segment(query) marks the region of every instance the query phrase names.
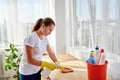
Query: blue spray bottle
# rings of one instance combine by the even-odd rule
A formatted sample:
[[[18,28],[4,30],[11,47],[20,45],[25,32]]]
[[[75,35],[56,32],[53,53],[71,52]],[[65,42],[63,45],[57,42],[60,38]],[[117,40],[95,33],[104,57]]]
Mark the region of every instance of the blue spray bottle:
[[[92,64],[96,64],[95,58],[94,57],[94,53],[93,52],[95,51],[91,51],[90,55],[88,59],[88,63]]]

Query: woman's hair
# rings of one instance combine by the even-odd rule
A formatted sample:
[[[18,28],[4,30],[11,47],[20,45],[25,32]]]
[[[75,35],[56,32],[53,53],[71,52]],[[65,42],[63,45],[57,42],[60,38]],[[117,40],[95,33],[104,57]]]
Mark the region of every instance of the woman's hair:
[[[46,27],[51,25],[51,24],[55,25],[54,21],[50,18],[48,17],[44,19],[41,19],[43,18],[38,19],[32,30],[32,32],[36,31],[40,28],[43,23],[44,23]]]

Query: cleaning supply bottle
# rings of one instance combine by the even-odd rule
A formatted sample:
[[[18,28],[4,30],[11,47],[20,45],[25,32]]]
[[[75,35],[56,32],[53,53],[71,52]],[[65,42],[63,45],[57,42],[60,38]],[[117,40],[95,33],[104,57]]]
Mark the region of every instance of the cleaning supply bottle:
[[[88,59],[88,63],[92,64],[96,64],[95,58],[94,57],[94,53],[93,52],[95,51],[91,51],[90,55]]]
[[[101,49],[100,51],[100,55],[99,59],[98,64],[104,64],[105,62],[105,58],[104,49]]]
[[[45,79],[46,79],[50,76],[51,70],[47,68],[45,69],[41,72],[41,76]]]
[[[100,55],[99,47],[97,46],[95,47],[95,51],[94,56],[95,54],[95,60],[97,64],[98,60],[98,59]]]

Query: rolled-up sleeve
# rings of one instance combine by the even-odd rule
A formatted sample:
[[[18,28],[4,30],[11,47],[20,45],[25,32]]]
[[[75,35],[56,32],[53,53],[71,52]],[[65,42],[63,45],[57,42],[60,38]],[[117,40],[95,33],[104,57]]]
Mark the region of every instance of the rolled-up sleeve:
[[[35,41],[34,37],[29,37],[25,39],[24,44],[28,46],[34,47],[35,45]]]

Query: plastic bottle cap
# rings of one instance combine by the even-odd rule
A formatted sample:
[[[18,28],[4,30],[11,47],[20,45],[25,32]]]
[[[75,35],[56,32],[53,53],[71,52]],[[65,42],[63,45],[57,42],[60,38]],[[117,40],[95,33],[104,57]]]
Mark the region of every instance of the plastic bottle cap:
[[[99,47],[97,45],[95,49],[98,50],[99,50]]]
[[[91,52],[93,53],[95,51],[92,50]]]
[[[94,56],[94,54],[92,53],[90,53],[90,56]]]
[[[104,49],[101,49],[101,53],[104,53]]]

